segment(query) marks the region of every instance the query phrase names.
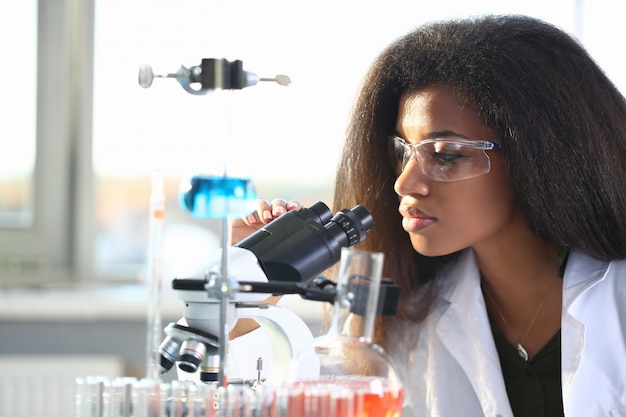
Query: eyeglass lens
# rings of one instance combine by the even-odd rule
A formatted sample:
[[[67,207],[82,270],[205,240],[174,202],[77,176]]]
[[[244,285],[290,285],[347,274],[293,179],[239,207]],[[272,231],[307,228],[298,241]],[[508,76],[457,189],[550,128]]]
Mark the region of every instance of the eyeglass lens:
[[[424,175],[436,181],[455,181],[481,175],[490,172],[490,159],[481,146],[450,140],[426,140],[413,144],[408,144],[402,139],[397,137],[390,140],[390,156],[398,174],[402,172],[414,155]]]

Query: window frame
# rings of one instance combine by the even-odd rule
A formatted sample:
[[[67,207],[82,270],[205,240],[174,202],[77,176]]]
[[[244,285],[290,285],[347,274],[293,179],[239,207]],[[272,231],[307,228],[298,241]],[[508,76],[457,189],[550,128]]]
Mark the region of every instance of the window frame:
[[[34,219],[32,227],[23,229],[0,229],[0,286],[24,286],[49,284],[72,281],[85,275],[89,268],[88,248],[82,249],[93,233],[83,227],[91,223],[83,217],[89,213],[89,197],[80,194],[80,190],[89,190],[91,164],[90,148],[92,71],[94,11],[93,1],[53,0],[38,0],[37,5],[37,33],[36,156],[33,176],[35,195],[33,207]]]

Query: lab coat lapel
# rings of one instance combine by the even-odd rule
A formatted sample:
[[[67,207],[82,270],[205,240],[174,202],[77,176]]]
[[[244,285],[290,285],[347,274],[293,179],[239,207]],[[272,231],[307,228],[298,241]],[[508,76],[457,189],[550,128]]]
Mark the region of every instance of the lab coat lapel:
[[[584,313],[585,305],[582,301],[585,292],[601,280],[607,273],[609,262],[603,261],[586,256],[576,251],[572,250],[569,256],[564,276],[563,288],[562,321],[562,340],[561,347],[562,351],[563,389],[564,402],[568,399],[573,380],[580,363],[585,343],[585,327],[581,321],[581,317]],[[604,316],[598,312],[600,319]]]
[[[449,306],[437,324],[437,333],[445,346],[453,357],[459,364],[469,379],[482,407],[484,414],[488,416],[502,415],[507,416],[512,416],[512,412],[509,404],[498,356],[491,330],[480,285],[480,276],[472,250],[467,250],[458,264],[452,268],[446,279],[452,284],[443,296],[449,302]]]

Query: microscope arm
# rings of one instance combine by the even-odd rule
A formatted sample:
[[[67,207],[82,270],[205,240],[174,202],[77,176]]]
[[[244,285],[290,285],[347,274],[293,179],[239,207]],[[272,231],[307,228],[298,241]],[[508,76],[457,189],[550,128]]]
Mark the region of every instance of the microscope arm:
[[[305,348],[313,339],[312,333],[306,324],[294,313],[286,309],[273,305],[266,305],[262,307],[258,305],[247,308],[243,305],[239,305],[237,309],[239,318],[251,318],[258,322],[267,334],[272,343],[272,362],[273,366],[265,384],[275,386],[281,385],[286,374],[290,359]],[[311,364],[310,372],[315,372],[316,368]]]

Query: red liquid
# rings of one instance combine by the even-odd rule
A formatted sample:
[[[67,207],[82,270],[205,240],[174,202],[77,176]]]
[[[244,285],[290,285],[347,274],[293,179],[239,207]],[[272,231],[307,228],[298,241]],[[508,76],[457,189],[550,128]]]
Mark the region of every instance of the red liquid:
[[[347,377],[338,379],[300,382],[296,385],[297,389],[290,389],[287,407],[287,417],[399,417],[402,413],[404,391],[400,389],[394,390],[385,385],[375,378],[366,378],[362,377],[356,378]]]

